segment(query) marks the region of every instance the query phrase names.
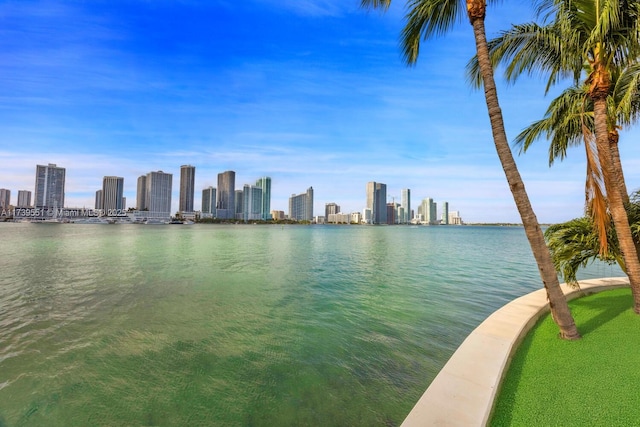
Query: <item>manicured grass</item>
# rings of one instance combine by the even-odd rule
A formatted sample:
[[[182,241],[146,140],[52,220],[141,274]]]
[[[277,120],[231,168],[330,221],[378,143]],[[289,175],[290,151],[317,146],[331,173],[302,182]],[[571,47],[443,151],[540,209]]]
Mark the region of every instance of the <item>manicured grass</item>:
[[[492,426],[625,426],[640,425],[640,316],[633,313],[631,291],[627,288],[602,292],[569,302],[579,330],[583,336],[582,340],[570,342],[557,339],[558,330],[549,315],[543,317],[529,333],[518,349],[503,382],[491,423]]]

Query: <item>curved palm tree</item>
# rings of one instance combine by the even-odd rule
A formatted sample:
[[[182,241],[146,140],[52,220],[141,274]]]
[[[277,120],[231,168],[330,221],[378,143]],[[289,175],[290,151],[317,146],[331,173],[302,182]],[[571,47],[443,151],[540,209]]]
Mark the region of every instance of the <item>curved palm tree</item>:
[[[565,281],[570,284],[576,284],[577,271],[597,259],[609,263],[617,263],[624,272],[626,267],[618,245],[615,230],[609,229],[605,237],[608,241],[609,250],[605,255],[599,252],[601,235],[595,232],[591,224],[591,219],[586,217],[571,220],[567,222],[550,226],[545,232],[556,270],[562,274]],[[640,192],[635,192],[631,197],[627,208],[633,236],[636,241],[640,241]]]
[[[588,0],[539,0],[538,5],[538,14],[551,22],[545,25],[531,24],[514,26],[489,43],[490,53],[493,63],[506,62],[506,77],[511,80],[524,73],[548,72],[547,88],[566,77],[573,77],[575,84],[584,89],[587,98],[592,105],[593,119],[592,129],[609,210],[615,226],[621,253],[624,259],[634,298],[634,311],[640,315],[640,263],[625,209],[626,192],[618,183],[623,182],[618,153],[616,160],[612,154],[617,152],[617,130],[615,109],[612,105],[613,83],[619,78],[622,87],[632,87],[632,82],[637,81],[632,72],[623,78],[619,76],[627,67],[634,68],[640,56],[640,3],[621,0],[598,1]],[[624,120],[634,121],[636,112],[630,107],[620,117]],[[629,99],[628,106],[634,105]]]
[[[547,293],[552,316],[560,330],[560,336],[567,339],[578,339],[580,336],[562,291],[542,232],[517,167],[507,139],[501,110],[498,100],[492,65],[490,59],[485,28],[486,0],[408,0],[407,5],[409,9],[406,25],[402,32],[403,55],[408,64],[415,64],[418,57],[421,39],[427,39],[435,35],[443,34],[466,16],[469,20],[473,29],[479,66],[485,91],[485,96],[495,147],[524,226],[542,281]],[[363,7],[388,8],[392,0],[360,0]]]
[[[610,218],[603,189],[603,177],[593,138],[593,122],[592,103],[583,87],[571,87],[563,92],[555,99],[551,103],[547,110],[543,119],[534,122],[517,136],[515,140],[515,145],[520,147],[521,151],[526,151],[535,140],[545,137],[550,141],[549,150],[549,164],[552,165],[556,159],[564,160],[569,146],[584,144],[587,162],[586,181],[585,186],[586,210],[600,236],[606,236],[610,223]],[[608,249],[607,245],[608,239],[600,237],[600,254],[605,255]]]
[[[608,241],[608,252],[604,255],[600,250],[602,236],[594,231],[591,217],[582,217],[551,226],[544,232],[551,252],[553,261],[557,271],[562,275],[565,282],[571,285],[577,285],[577,273],[580,267],[585,267],[596,259],[609,263],[617,263],[624,271],[626,267],[616,244],[615,232],[610,228],[604,238]]]

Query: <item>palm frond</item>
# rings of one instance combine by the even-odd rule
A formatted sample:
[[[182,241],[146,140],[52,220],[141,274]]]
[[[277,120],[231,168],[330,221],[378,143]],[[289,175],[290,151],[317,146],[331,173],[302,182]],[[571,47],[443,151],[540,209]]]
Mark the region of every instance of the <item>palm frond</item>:
[[[361,0],[360,5],[360,7],[368,9],[384,9],[384,10],[388,9],[391,3],[391,0]]]
[[[407,64],[412,65],[416,63],[419,55],[420,45],[421,40],[442,35],[448,31],[455,25],[463,20],[466,16],[466,10],[462,1],[456,0],[412,0],[406,5],[409,11],[406,17],[407,22],[401,34],[403,56]]]

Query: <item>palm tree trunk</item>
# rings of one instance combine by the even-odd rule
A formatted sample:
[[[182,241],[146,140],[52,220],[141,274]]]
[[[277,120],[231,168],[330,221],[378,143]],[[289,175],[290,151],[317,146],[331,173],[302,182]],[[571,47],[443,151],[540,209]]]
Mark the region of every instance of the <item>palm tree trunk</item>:
[[[602,169],[609,207],[618,239],[620,251],[623,257],[634,300],[634,311],[640,315],[640,262],[632,236],[627,214],[619,185],[615,182],[618,178],[615,174],[609,142],[607,122],[607,105],[606,100],[607,88],[599,87],[600,84],[606,84],[608,77],[599,75],[604,71],[596,71],[597,74],[593,80],[596,81],[590,95],[594,103],[594,115],[596,144]]]
[[[560,287],[558,277],[542,232],[532,207],[508,143],[501,111],[498,100],[492,66],[489,57],[484,21],[485,3],[481,0],[467,0],[468,15],[474,31],[479,67],[483,80],[486,100],[495,146],[518,210],[520,214],[543,284],[546,290],[552,316],[560,330],[560,336],[565,339],[578,339],[580,336],[569,308],[565,296]]]
[[[630,202],[625,181],[618,147],[619,137],[617,130],[608,133],[608,138],[612,162],[612,171],[615,178],[615,184],[617,184],[621,193],[622,200],[625,205]]]
[[[616,129],[612,131],[609,131],[608,138],[611,155],[614,180],[614,184],[618,185],[621,197],[626,211],[626,207],[630,204],[630,199],[625,180],[619,151],[619,134]],[[640,260],[640,241],[634,240],[634,244],[636,252]]]

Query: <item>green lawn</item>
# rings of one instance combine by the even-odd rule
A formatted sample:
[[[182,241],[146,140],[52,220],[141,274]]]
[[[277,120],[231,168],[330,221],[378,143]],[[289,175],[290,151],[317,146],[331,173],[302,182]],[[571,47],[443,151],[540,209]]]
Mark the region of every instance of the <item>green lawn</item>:
[[[574,300],[569,303],[579,330],[584,338],[571,342],[557,339],[558,329],[548,315],[543,317],[529,333],[517,351],[502,386],[491,423],[492,426],[640,426],[640,316],[633,313],[631,291],[627,288],[607,291]]]

